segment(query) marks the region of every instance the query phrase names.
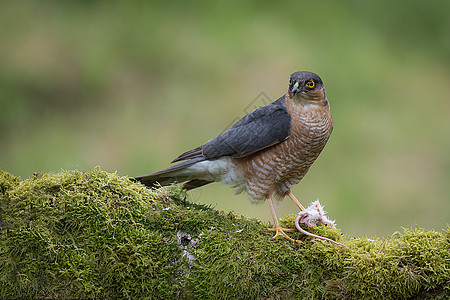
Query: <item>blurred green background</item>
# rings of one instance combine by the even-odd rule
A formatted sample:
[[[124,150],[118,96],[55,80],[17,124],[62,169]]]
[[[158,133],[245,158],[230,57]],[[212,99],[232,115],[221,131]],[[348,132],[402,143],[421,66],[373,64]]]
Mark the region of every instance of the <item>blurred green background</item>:
[[[25,178],[38,171],[51,172],[63,169],[89,170],[98,164],[106,171],[132,176],[147,174],[164,168],[179,154],[211,139],[248,111],[250,106],[276,99],[286,92],[289,75],[294,71],[307,70],[318,73],[323,79],[331,105],[335,128],[329,143],[306,177],[293,191],[305,205],[318,198],[343,232],[359,236],[387,235],[404,227],[418,226],[439,230],[449,223],[450,207],[450,1],[444,1],[265,1],[249,1],[146,1],[0,1],[0,168]],[[268,204],[251,205],[244,194],[236,196],[229,187],[215,184],[190,192],[190,200],[267,221],[271,220]],[[279,217],[298,211],[288,198],[277,209]]]

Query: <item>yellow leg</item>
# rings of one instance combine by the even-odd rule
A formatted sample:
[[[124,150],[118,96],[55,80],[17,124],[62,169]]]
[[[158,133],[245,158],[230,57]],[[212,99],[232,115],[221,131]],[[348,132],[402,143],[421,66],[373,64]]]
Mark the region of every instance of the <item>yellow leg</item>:
[[[272,196],[269,196],[268,201],[273,219],[275,227],[276,228],[271,228],[267,230],[271,231],[275,231],[276,233],[272,238],[272,240],[275,240],[278,236],[282,236],[292,242],[296,243],[300,243],[300,241],[297,241],[288,236],[285,232],[291,232],[295,230],[291,229],[285,229],[280,226],[276,215],[274,206],[272,200]]]
[[[296,198],[291,191],[290,189],[287,194],[297,206],[298,206],[301,211],[305,209],[304,208],[302,205]]]

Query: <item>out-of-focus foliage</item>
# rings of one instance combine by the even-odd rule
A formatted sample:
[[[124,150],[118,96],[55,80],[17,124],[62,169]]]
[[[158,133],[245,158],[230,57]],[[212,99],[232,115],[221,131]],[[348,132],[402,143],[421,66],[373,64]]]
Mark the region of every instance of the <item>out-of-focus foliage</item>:
[[[450,20],[447,16],[450,6],[448,1],[345,1],[339,3],[331,0],[316,2],[286,1],[282,2],[240,1],[153,2],[85,1],[12,1],[0,3],[0,167],[25,178],[37,171],[57,171],[62,168],[87,170],[96,165],[124,175],[140,175],[164,168],[177,155],[214,137],[254,107],[276,99],[285,92],[290,73],[299,70],[315,71],[324,80],[331,106],[335,129],[327,147],[304,179],[293,191],[304,204],[319,198],[344,232],[360,235],[384,234],[417,224],[428,229],[445,227],[450,213],[450,100]],[[232,190],[217,184],[191,193],[191,199],[270,221],[268,205],[252,206],[244,195],[234,196]],[[279,216],[297,211],[287,198],[278,208]]]

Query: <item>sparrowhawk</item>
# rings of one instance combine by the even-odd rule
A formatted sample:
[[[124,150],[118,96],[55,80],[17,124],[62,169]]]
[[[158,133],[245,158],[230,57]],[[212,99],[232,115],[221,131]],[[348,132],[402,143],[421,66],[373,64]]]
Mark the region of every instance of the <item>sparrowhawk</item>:
[[[274,208],[273,199],[281,200],[288,195],[302,211],[304,208],[291,192],[291,187],[300,182],[321,152],[328,140],[333,128],[329,105],[322,80],[316,73],[304,71],[294,73],[290,76],[287,93],[277,100],[254,110],[238,121],[230,128],[215,138],[200,146],[182,154],[174,160],[177,164],[158,172],[134,178],[149,187],[157,182],[164,186],[175,182],[184,183],[185,189],[193,189],[214,182],[220,182],[231,185],[239,192],[246,192],[252,201],[261,201],[268,200],[275,227],[275,238],[281,235],[294,242],[280,226]]]

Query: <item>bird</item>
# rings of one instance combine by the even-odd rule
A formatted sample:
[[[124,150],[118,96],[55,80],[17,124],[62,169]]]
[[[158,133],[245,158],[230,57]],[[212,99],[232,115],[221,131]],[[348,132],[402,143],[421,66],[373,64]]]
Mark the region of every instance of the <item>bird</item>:
[[[325,146],[333,130],[333,123],[330,112],[330,107],[322,80],[317,74],[307,71],[299,71],[290,75],[287,92],[277,100],[254,110],[243,117],[227,130],[200,146],[183,153],[172,161],[175,165],[154,173],[133,178],[148,187],[152,187],[157,184],[164,186],[176,183],[184,183],[183,188],[190,190],[215,182],[231,185],[237,193],[246,192],[252,202],[268,202],[275,227],[268,230],[276,232],[272,239],[282,236],[291,241],[298,242],[285,234],[293,230],[281,227],[275,212],[274,201],[280,201],[288,195],[301,211],[305,209],[291,191],[292,187],[300,182]]]

